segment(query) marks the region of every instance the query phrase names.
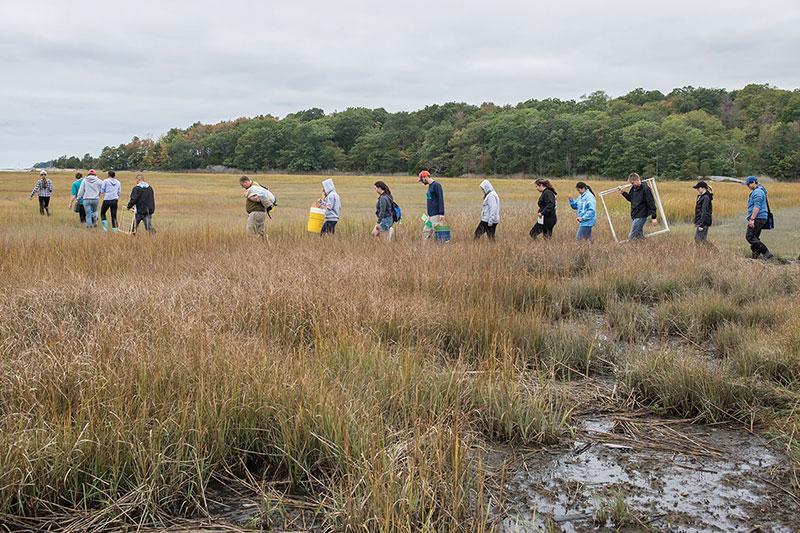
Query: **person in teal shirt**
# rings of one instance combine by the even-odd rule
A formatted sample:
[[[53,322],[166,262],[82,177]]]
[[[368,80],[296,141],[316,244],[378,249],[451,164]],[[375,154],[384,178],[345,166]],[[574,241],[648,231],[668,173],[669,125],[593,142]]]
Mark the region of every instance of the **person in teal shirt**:
[[[83,175],[79,172],[75,174],[75,179],[72,183],[71,188],[71,199],[68,207],[79,214],[80,222],[81,224],[85,224],[86,215],[85,210],[81,201],[77,200],[78,193],[83,180]]]
[[[769,216],[769,210],[767,200],[767,191],[763,186],[758,183],[757,177],[753,176],[748,176],[745,183],[751,191],[748,198],[747,215],[748,226],[746,232],[746,240],[751,248],[751,257],[755,259],[763,258],[768,260],[774,256],[760,239],[761,233],[763,229],[771,229],[767,227]]]

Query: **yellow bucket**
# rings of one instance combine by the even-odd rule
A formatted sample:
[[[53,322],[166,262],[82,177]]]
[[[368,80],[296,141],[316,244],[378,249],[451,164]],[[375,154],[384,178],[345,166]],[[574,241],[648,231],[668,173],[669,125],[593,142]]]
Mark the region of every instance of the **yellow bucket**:
[[[325,217],[325,210],[323,209],[312,207],[309,212],[307,226],[307,231],[310,233],[314,233],[319,234],[321,231],[324,223]]]

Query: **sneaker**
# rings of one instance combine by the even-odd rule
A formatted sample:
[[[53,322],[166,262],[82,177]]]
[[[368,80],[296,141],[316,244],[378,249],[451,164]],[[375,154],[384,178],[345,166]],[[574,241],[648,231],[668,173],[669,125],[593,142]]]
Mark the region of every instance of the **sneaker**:
[[[761,255],[759,252],[752,252],[751,258],[755,260],[755,259],[759,259]]]
[[[763,255],[763,259],[768,260],[774,257],[772,253],[768,251],[767,253]]]

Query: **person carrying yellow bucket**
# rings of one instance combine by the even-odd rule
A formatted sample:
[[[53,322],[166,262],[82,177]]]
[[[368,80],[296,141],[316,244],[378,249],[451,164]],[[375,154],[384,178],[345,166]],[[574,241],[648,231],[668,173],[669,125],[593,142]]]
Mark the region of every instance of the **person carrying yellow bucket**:
[[[339,195],[335,188],[333,180],[329,178],[322,182],[323,192],[323,197],[319,200],[320,208],[325,209],[324,220],[320,233],[322,236],[335,234],[335,227],[340,217],[341,203]]]

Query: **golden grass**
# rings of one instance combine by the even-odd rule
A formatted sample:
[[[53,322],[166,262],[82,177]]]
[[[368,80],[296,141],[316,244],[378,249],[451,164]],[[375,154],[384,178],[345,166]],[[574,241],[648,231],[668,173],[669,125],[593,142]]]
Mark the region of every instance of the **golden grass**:
[[[338,530],[479,530],[490,526],[496,495],[480,449],[488,445],[539,446],[568,438],[575,396],[568,391],[589,376],[604,374],[621,380],[633,399],[658,411],[706,420],[757,421],[781,434],[795,452],[800,366],[798,266],[758,263],[743,259],[737,249],[697,250],[681,232],[633,246],[612,246],[602,229],[594,246],[576,245],[565,204],[554,241],[531,243],[528,238],[534,194],[528,181],[498,181],[504,216],[495,245],[468,240],[481,208],[477,180],[447,180],[445,193],[456,237],[448,246],[422,245],[417,234],[425,190],[406,177],[387,179],[407,217],[394,244],[370,239],[374,201],[370,177],[338,177],[344,216],[334,240],[304,233],[306,207],[318,196],[319,177],[268,177],[280,203],[266,243],[244,236],[243,200],[234,176],[157,175],[149,180],[156,187],[158,236],[107,235],[77,227],[77,216],[65,209],[68,175],[55,175],[54,216],[46,220],[25,196],[33,185],[30,176],[0,174],[0,522],[23,524],[32,518],[74,521],[75,527],[98,530],[118,524],[163,524],[171,517],[202,513],[208,484],[228,470],[285,482],[289,494],[316,505],[323,524]],[[720,189],[719,211],[741,208],[743,188]],[[688,184],[664,183],[661,195],[681,195]],[[794,198],[800,187],[772,186]],[[602,341],[606,331],[620,342]]]

